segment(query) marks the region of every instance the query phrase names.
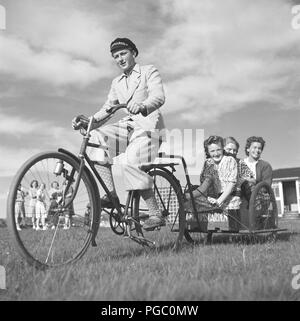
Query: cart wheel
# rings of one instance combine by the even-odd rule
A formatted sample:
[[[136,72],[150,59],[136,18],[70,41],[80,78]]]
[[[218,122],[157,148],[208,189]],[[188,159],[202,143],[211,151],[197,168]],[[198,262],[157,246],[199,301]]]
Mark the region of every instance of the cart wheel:
[[[278,217],[277,206],[274,194],[272,189],[270,185],[264,182],[259,182],[261,183],[257,184],[253,192],[252,192],[249,204],[249,215],[250,231],[259,230],[272,229],[277,227],[278,221]]]
[[[7,217],[9,230],[18,251],[29,263],[39,268],[44,268],[64,265],[78,260],[87,250],[93,235],[92,230],[98,220],[96,216],[97,210],[97,199],[87,172],[83,170],[75,197],[69,207],[64,206],[68,201],[67,194],[71,191],[71,187],[75,188],[79,170],[79,163],[67,155],[57,152],[45,152],[37,155],[28,160],[20,169],[16,175],[11,185],[7,202]],[[44,191],[45,198],[43,202],[32,200],[28,193],[32,180],[37,180],[39,184],[43,183],[47,186]],[[57,199],[58,206],[54,209],[49,210],[49,197],[48,192],[53,181],[57,181],[61,190],[64,185],[63,191]],[[19,217],[24,214],[27,222],[23,228],[19,226]]]
[[[165,170],[156,169],[152,169],[148,174],[153,177],[154,184],[153,188],[156,199],[162,214],[166,221],[166,225],[154,231],[150,232],[151,231],[146,232],[137,225],[136,230],[139,233],[150,235],[150,233],[155,234],[155,243],[158,244],[165,245],[170,244],[171,241],[175,242],[175,249],[179,248],[184,233],[185,225],[185,220],[183,206],[183,196],[181,187],[173,175],[173,174]],[[145,202],[141,198],[138,193],[134,193],[134,198],[133,207],[134,219],[138,221],[142,225],[145,220],[149,217],[149,212]]]
[[[272,232],[270,236],[270,242],[275,243],[277,240],[278,235],[277,232]]]
[[[212,232],[208,232],[207,235],[205,243],[208,245],[211,245],[213,240],[213,233]]]

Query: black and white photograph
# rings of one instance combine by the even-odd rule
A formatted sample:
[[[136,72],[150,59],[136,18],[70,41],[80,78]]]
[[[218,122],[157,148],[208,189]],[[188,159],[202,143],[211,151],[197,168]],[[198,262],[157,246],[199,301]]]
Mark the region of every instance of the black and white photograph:
[[[91,320],[109,317],[148,317],[201,316],[201,303],[214,301],[300,301],[300,1],[296,0],[56,0],[0,0],[0,301],[93,301]]]

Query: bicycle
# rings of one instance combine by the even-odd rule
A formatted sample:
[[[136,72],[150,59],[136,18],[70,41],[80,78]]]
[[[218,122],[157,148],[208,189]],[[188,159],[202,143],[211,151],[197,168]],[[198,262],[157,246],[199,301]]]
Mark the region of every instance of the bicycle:
[[[111,230],[117,234],[134,241],[145,247],[157,246],[158,234],[172,241],[172,245],[175,250],[179,250],[184,237],[189,243],[197,244],[196,234],[207,233],[206,243],[211,243],[213,234],[218,233],[240,234],[254,236],[261,233],[270,233],[275,238],[277,233],[287,229],[278,229],[278,218],[276,202],[273,191],[269,185],[263,182],[258,184],[252,193],[249,205],[248,222],[239,222],[242,228],[239,232],[217,228],[208,229],[208,216],[224,212],[219,208],[197,212],[193,195],[193,189],[184,157],[177,155],[168,155],[159,152],[158,159],[179,159],[183,167],[187,184],[183,188],[174,174],[175,168],[179,163],[171,162],[147,164],[142,164],[140,168],[153,177],[153,187],[156,198],[162,213],[166,221],[166,226],[147,232],[143,231],[143,222],[148,216],[148,210],[139,195],[138,191],[129,191],[125,205],[115,201],[86,152],[86,147],[104,148],[98,144],[89,143],[90,133],[93,123],[93,118],[82,117],[82,127],[79,132],[84,136],[78,157],[66,150],[61,148],[57,151],[43,152],[34,156],[24,163],[15,176],[11,185],[7,203],[7,218],[9,230],[18,251],[27,262],[41,269],[73,263],[80,259],[87,252],[89,245],[96,246],[96,238],[100,224],[102,211],[108,214]],[[24,187],[28,186],[33,179],[43,182],[59,181],[60,186],[63,181],[66,187],[56,207],[52,209],[52,215],[56,218],[57,224],[52,226],[50,221],[48,230],[38,232],[29,227],[21,230],[17,229],[17,223],[18,217],[16,208],[18,189],[20,184]],[[111,209],[101,208],[99,188],[97,182],[101,185],[113,205]],[[101,127],[117,111],[122,108],[126,108],[126,105],[119,105],[110,109],[106,118],[100,123]],[[193,205],[189,212],[184,207],[185,193],[189,193]],[[67,229],[60,228],[65,222],[66,216],[72,214],[72,225]],[[29,204],[24,201],[25,212],[28,213]],[[195,224],[191,225],[188,216],[193,218]],[[155,241],[148,238],[148,234],[153,234]],[[73,191],[72,197],[67,196],[72,187]]]
[[[90,244],[97,247],[96,238],[101,220],[101,211],[106,212],[109,216],[110,227],[116,234],[121,235],[144,246],[156,246],[155,242],[144,235],[152,232],[154,236],[157,231],[165,237],[169,236],[171,232],[177,232],[174,247],[178,251],[185,229],[185,216],[183,208],[183,194],[180,183],[174,175],[176,163],[141,164],[141,169],[153,177],[155,196],[166,222],[166,226],[147,232],[143,231],[143,221],[148,215],[148,210],[141,200],[138,191],[129,191],[126,204],[118,204],[112,196],[95,168],[95,164],[89,157],[86,152],[87,147],[98,148],[105,147],[89,142],[90,134],[94,121],[93,116],[89,119],[83,116],[80,120],[81,125],[80,132],[83,138],[78,157],[64,149],[60,148],[56,151],[43,152],[33,156],[23,164],[15,176],[11,185],[7,203],[7,211],[8,227],[17,249],[21,255],[30,264],[41,269],[73,263],[80,259],[86,252]],[[64,183],[65,187],[63,194],[56,207],[51,209],[51,217],[56,217],[56,225],[51,225],[48,216],[47,229],[42,231],[35,231],[30,225],[20,231],[16,227],[17,218],[15,209],[18,186],[22,184],[26,189],[33,179],[43,182],[48,186],[52,180],[57,180],[60,186]],[[110,209],[101,209],[100,195],[97,181],[101,186],[114,206]],[[98,124],[102,127],[112,115],[121,108],[126,108],[126,105],[119,105],[107,110],[108,116]],[[72,211],[72,225],[67,229],[60,228],[64,225],[67,215]],[[73,191],[72,196],[65,197],[72,187]],[[25,199],[25,210],[28,214],[28,203]],[[159,157],[165,157],[161,153]]]

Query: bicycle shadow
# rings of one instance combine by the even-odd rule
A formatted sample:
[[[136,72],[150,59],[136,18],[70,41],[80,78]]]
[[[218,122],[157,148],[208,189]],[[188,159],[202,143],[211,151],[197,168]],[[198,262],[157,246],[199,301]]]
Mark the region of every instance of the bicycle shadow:
[[[264,234],[251,235],[239,234],[217,233],[213,234],[211,242],[207,242],[207,234],[202,233],[202,236],[193,243],[187,242],[184,238],[176,250],[176,243],[174,240],[166,241],[166,240],[162,243],[160,243],[155,246],[138,246],[130,249],[126,248],[121,249],[113,254],[110,253],[109,260],[114,260],[118,261],[121,259],[130,259],[145,256],[158,254],[165,253],[180,253],[181,250],[186,250],[191,249],[197,246],[206,246],[222,244],[235,245],[243,245],[264,244],[278,242],[289,242],[292,236],[300,236],[300,232],[281,231],[277,233],[275,238],[270,234]]]
[[[295,235],[289,231],[282,231],[275,234],[268,233],[254,234],[244,234],[240,233],[234,234],[224,233],[217,233],[213,234],[211,240],[208,240],[207,236],[200,240],[195,242],[194,245],[200,244],[207,245],[228,244],[243,245],[260,244],[273,242],[277,241],[286,242],[290,241],[291,235]],[[298,231],[297,234],[300,234]]]

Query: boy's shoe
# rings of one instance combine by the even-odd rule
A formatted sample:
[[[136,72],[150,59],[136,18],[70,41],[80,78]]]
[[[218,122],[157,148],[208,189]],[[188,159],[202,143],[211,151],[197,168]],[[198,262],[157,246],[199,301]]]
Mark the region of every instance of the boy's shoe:
[[[48,229],[47,226],[43,226],[42,230],[47,230]]]
[[[165,219],[161,217],[157,216],[150,216],[149,219],[147,219],[143,225],[143,229],[147,231],[151,231],[155,229],[156,228],[167,225],[166,224]]]
[[[17,226],[17,230],[20,231],[22,230],[18,224]]]
[[[37,225],[36,230],[40,230],[42,229],[38,226]]]
[[[110,199],[107,195],[106,193],[100,200],[101,206],[101,207],[106,208],[114,208],[113,202]],[[120,204],[118,196],[115,196],[113,197],[116,203],[119,204]]]
[[[70,228],[69,226],[65,225],[64,225],[63,229],[66,230]]]

